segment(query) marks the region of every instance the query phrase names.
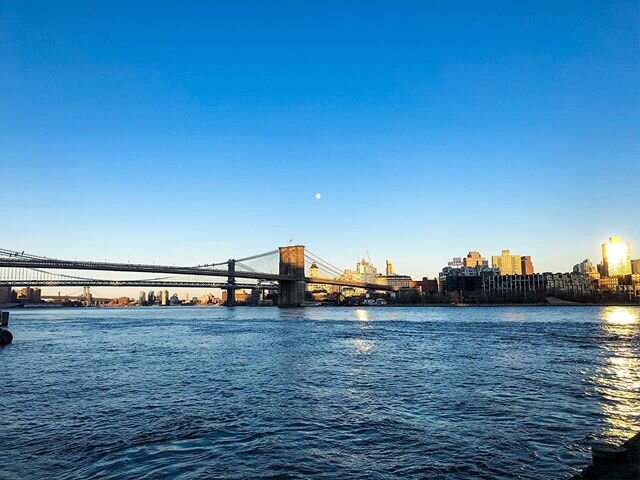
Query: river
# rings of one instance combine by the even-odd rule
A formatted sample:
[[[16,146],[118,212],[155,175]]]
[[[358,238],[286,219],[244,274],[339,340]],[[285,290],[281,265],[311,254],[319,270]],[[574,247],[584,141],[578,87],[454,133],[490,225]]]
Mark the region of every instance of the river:
[[[130,308],[21,309],[12,311],[10,325],[15,342],[0,350],[2,425],[0,429],[0,478],[320,478],[547,479],[566,478],[590,462],[590,443],[597,438],[619,442],[640,430],[640,307],[488,307],[360,308],[142,307]]]

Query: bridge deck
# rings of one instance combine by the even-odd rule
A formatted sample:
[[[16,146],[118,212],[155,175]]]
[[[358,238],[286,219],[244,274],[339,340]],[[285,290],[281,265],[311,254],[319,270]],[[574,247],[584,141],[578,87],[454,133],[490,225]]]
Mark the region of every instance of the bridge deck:
[[[148,273],[213,277],[227,277],[269,281],[296,281],[297,277],[290,275],[285,275],[263,272],[237,270],[233,272],[226,270],[204,267],[183,267],[179,266],[100,262],[74,261],[35,258],[26,260],[0,257],[0,267],[36,269],[130,272],[135,273]],[[90,279],[71,279],[59,280],[51,279],[13,280],[2,279],[0,285],[43,286],[123,286],[175,286],[195,288],[227,288],[227,283],[221,283],[201,281],[175,281],[154,279],[150,280],[112,280]],[[331,278],[305,277],[306,283],[323,284],[386,291],[398,291],[399,287],[387,285]],[[256,285],[246,285],[237,288],[252,288]]]
[[[25,260],[20,260],[8,258],[0,258],[0,267],[51,269],[74,270],[109,271],[185,275],[212,276],[217,277],[228,277],[230,272],[227,270],[197,267],[180,267],[164,265],[130,264],[103,262],[91,262],[41,259]],[[232,277],[260,280],[295,280],[291,276],[268,273],[236,270]]]

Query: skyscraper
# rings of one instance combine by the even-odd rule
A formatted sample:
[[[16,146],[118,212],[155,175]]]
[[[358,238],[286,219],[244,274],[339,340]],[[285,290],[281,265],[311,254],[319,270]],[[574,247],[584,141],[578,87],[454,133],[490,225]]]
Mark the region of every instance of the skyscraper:
[[[511,255],[509,248],[502,251],[501,256],[492,256],[492,266],[499,269],[501,275],[522,275],[522,263],[520,255]]]
[[[389,259],[387,259],[386,262],[386,268],[385,272],[386,276],[389,276],[394,275],[394,267],[392,261]]]
[[[635,259],[631,261],[632,273],[633,274],[640,274],[640,259]]]
[[[612,277],[627,275],[632,273],[631,264],[631,247],[629,243],[616,236],[611,236],[608,241],[602,244],[603,269],[605,273],[605,276]]]

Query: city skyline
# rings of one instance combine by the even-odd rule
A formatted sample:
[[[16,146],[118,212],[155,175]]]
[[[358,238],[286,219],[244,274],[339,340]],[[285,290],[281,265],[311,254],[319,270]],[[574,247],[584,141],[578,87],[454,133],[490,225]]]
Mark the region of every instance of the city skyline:
[[[555,271],[536,268],[538,260],[530,255],[515,254],[508,249],[502,249],[500,255],[489,255],[485,257],[481,251],[469,250],[466,256],[453,256],[453,262],[445,260],[441,261],[441,269],[433,275],[422,273],[415,275],[395,269],[393,258],[385,258],[384,262],[372,260],[367,252],[368,261],[361,255],[353,263],[343,266],[340,274],[347,277],[363,274],[367,282],[375,282],[376,277],[392,277],[397,276],[405,278],[396,285],[403,286],[410,280],[435,279],[442,282],[445,263],[450,268],[470,267],[477,272],[485,269],[494,270],[502,275],[515,275],[549,273],[563,273],[578,272],[586,274],[597,272],[605,277],[640,273],[640,255],[633,250],[633,243],[626,239],[613,235],[606,238],[600,245],[600,257],[589,257],[582,260],[576,259],[572,267]],[[622,260],[624,269],[618,274],[607,265],[607,257],[605,246],[612,243],[625,246]],[[123,296],[128,296],[140,291],[138,287],[116,287],[100,286],[93,289],[99,292],[98,296],[107,297],[116,299]],[[48,296],[63,296],[81,291],[78,287],[45,287],[41,290]],[[188,292],[210,291],[212,288],[184,287],[173,287],[172,292],[181,296]],[[314,273],[313,269],[318,267],[314,263],[307,267],[306,274],[311,277],[318,276],[328,278],[335,278],[336,274]],[[123,272],[117,275],[118,279],[143,279],[139,274]],[[92,272],[90,277],[108,279],[114,277],[107,272]],[[166,262],[152,262],[156,264],[175,265],[175,263]],[[89,261],[96,259],[79,259]],[[350,269],[355,264],[355,270]],[[213,288],[215,292],[220,288]]]
[[[4,177],[29,180],[2,184],[0,202],[13,208],[3,220],[3,247],[70,258],[106,258],[119,261],[158,262],[165,258],[184,265],[228,258],[267,246],[303,243],[345,266],[368,254],[377,261],[393,258],[396,270],[412,275],[436,275],[443,259],[476,250],[491,256],[506,248],[532,256],[539,271],[566,271],[581,257],[598,258],[598,241],[614,234],[640,244],[640,227],[632,208],[613,208],[612,198],[633,202],[640,179],[639,105],[640,60],[634,2],[594,2],[586,10],[581,4],[467,4],[452,6],[427,6],[410,2],[366,8],[362,4],[311,6],[202,5],[189,9],[170,6],[68,3],[5,2],[0,9],[3,27],[1,88],[7,93],[1,112],[0,159]]]

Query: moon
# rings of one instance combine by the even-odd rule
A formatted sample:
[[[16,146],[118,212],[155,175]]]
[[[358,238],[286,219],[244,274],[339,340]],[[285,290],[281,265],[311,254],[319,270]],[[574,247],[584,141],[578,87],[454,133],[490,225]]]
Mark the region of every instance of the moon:
[[[314,197],[315,197],[316,200],[320,200],[321,198],[321,194],[319,193],[315,193]]]

